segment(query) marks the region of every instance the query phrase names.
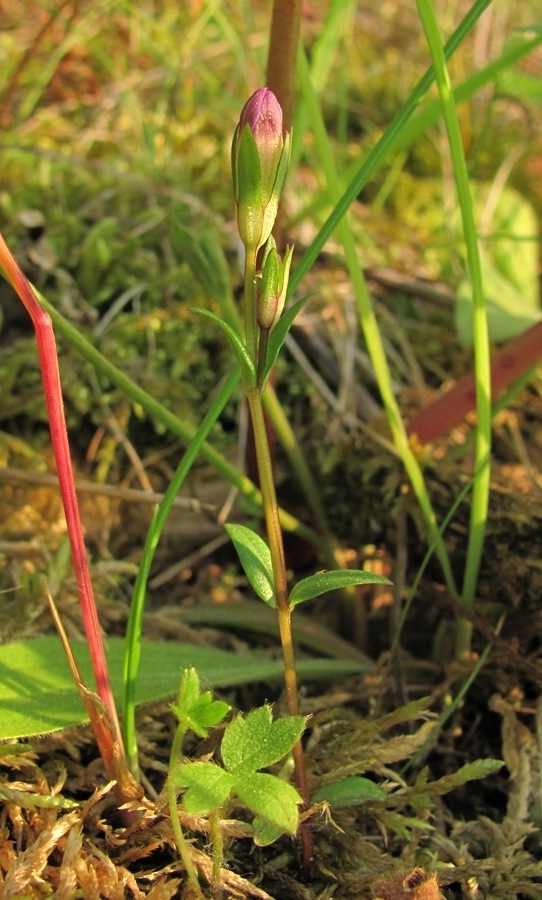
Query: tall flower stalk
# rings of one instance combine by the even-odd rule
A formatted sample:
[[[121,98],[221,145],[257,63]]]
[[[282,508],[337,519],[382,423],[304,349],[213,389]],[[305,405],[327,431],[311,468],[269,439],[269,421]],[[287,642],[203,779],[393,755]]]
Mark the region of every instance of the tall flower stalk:
[[[283,260],[279,255],[271,234],[285,182],[290,155],[290,133],[283,129],[282,110],[273,92],[262,87],[252,95],[243,109],[232,143],[232,171],[239,232],[245,248],[244,294],[243,302],[244,342],[249,364],[243,367],[243,383],[252,422],[257,463],[272,570],[275,603],[284,662],[287,705],[290,716],[299,714],[298,691],[291,623],[292,606],[289,602],[283,538],[262,400],[269,371],[269,339],[282,314],[287,290],[292,248],[288,248]],[[302,745],[299,741],[293,749],[297,787],[302,797],[308,802],[308,790]],[[311,832],[305,828],[302,833],[304,865],[307,869],[313,856]],[[258,253],[264,248],[261,272],[257,270]]]

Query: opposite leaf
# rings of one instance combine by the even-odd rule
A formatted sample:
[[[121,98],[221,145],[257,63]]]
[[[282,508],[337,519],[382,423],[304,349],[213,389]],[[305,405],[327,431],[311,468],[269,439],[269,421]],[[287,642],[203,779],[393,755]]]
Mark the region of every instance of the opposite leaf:
[[[299,739],[305,727],[306,718],[301,716],[286,717],[273,721],[270,706],[263,706],[244,716],[239,715],[230,723],[224,735],[221,746],[222,759],[227,769],[235,775],[250,774],[257,770],[274,764],[285,756]]]
[[[355,585],[374,584],[390,584],[389,579],[361,570],[332,570],[318,573],[303,579],[294,586],[290,593],[290,604],[294,606],[309,599],[314,598],[330,591]]]
[[[241,564],[250,583],[258,597],[271,606],[275,607],[274,583],[270,550],[265,542],[251,529],[242,525],[230,525],[225,526],[239,556]]]

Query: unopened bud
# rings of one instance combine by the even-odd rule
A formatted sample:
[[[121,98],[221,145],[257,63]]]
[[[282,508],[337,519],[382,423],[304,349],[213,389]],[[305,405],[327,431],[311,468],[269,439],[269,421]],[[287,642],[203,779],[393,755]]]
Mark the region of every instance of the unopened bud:
[[[244,106],[234,137],[232,147],[232,172],[235,198],[238,210],[239,233],[246,247],[256,251],[266,242],[271,232],[277,213],[281,194],[284,187],[290,154],[290,134],[283,131],[282,110],[275,95],[267,88],[261,88],[253,94]]]
[[[257,304],[257,313],[258,323],[261,329],[270,331],[274,327],[283,311],[288,285],[289,273],[293,251],[293,247],[287,247],[283,262],[277,252],[274,240],[270,235],[263,262],[262,276],[258,291]]]

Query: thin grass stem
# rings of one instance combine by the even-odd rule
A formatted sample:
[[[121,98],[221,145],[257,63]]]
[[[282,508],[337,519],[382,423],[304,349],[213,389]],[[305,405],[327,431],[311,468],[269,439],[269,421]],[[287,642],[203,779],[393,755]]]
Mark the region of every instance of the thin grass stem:
[[[474,460],[474,476],[466,563],[461,598],[463,605],[469,610],[473,608],[484,541],[490,490],[491,416],[491,371],[487,317],[477,233],[468,172],[462,143],[460,127],[438,26],[431,0],[417,0],[418,10],[431,55],[444,118],[461,215],[467,254],[468,268],[472,287],[474,364],[477,419]],[[472,627],[470,620],[459,619],[456,643],[456,656],[460,657],[470,650]]]

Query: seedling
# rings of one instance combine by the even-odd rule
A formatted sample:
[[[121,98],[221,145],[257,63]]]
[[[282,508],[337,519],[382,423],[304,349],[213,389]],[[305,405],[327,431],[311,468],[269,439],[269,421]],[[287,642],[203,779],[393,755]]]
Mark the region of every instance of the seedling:
[[[296,834],[302,797],[291,785],[277,776],[259,771],[281,761],[298,741],[305,726],[306,718],[301,716],[283,718],[273,722],[270,706],[263,706],[244,716],[238,715],[226,728],[221,745],[223,768],[209,761],[178,762],[186,732],[191,731],[201,738],[206,737],[210,728],[219,724],[231,708],[225,702],[212,699],[210,691],[201,691],[199,678],[195,669],[187,669],[183,673],[177,702],[171,707],[179,722],[172,747],[168,783],[168,802],[177,846],[193,886],[200,893],[199,883],[179,821],[176,804],[177,788],[187,788],[183,798],[183,808],[189,815],[209,817],[213,852],[213,871],[212,886],[215,896],[220,894],[220,871],[223,860],[220,820],[229,803],[236,797],[256,815],[253,824],[255,841],[261,845],[269,844],[283,833]]]

